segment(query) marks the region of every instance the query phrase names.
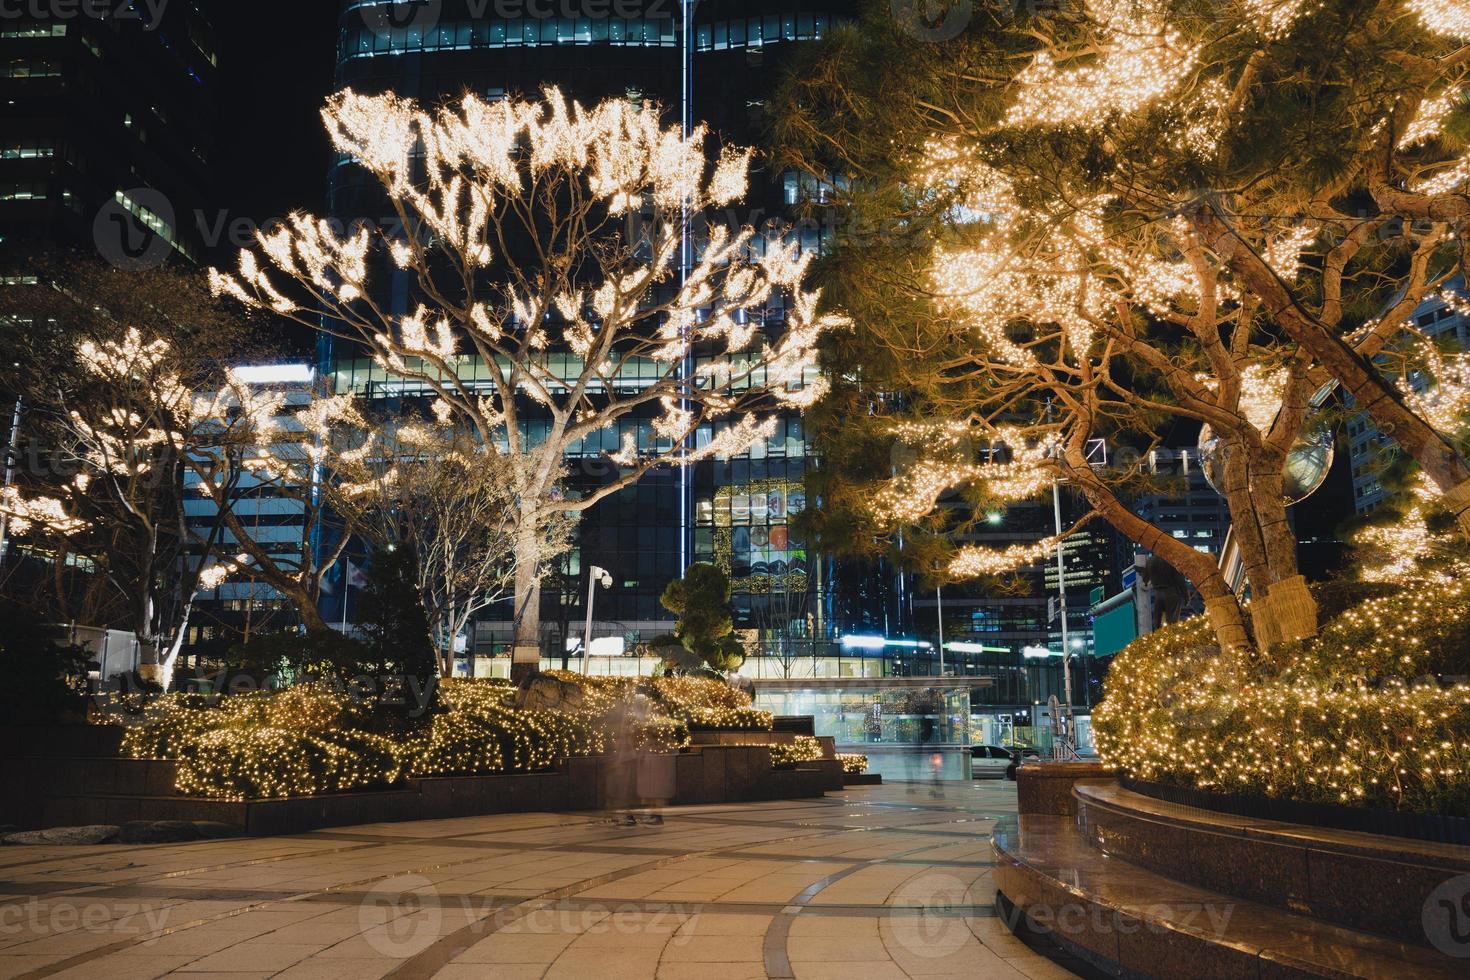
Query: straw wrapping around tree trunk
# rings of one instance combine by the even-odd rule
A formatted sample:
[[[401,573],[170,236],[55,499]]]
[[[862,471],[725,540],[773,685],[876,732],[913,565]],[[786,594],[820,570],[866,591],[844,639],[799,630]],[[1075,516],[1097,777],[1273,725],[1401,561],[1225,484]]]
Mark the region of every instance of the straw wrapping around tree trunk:
[[[1444,494],[1442,500],[1444,506],[1454,514],[1457,524],[1463,533],[1470,536],[1470,480],[1466,480]]]
[[[1224,594],[1205,599],[1205,611],[1224,650],[1231,650],[1250,646],[1239,606],[1233,594]]]
[[[1282,637],[1272,604],[1270,592],[1263,589],[1253,596],[1249,607],[1257,648],[1263,651],[1280,642]]]
[[[1306,639],[1316,636],[1318,617],[1317,605],[1302,575],[1296,575],[1282,580],[1272,585],[1269,594],[1269,604],[1273,618],[1283,641]]]

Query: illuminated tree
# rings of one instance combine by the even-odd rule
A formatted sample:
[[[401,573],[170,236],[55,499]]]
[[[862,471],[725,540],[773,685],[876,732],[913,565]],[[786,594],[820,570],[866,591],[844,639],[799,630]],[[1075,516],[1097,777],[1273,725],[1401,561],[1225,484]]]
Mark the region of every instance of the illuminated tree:
[[[441,672],[448,677],[453,665],[455,641],[485,609],[512,597],[515,578],[515,468],[512,459],[485,448],[469,435],[435,423],[411,422],[389,427],[371,463],[371,498],[360,530],[377,544],[380,553],[390,546],[403,547],[413,556],[413,588],[422,601],[439,653]],[[548,568],[567,549],[572,523],[566,518],[554,518],[544,530],[536,564]]]
[[[12,533],[53,539],[59,564],[69,554],[96,567],[128,604],[127,622],[140,644],[140,674],[167,686],[198,595],[222,581],[234,566],[223,556],[224,524],[219,520],[191,524],[184,505],[185,458],[208,424],[193,412],[193,397],[181,380],[181,371],[195,366],[182,364],[171,344],[145,341],[137,331],[129,331],[121,341],[82,341],[75,350],[76,372],[44,403],[44,380],[31,392],[32,424],[42,426],[59,472],[69,474],[67,480],[40,487],[6,487],[0,501]]]
[[[11,539],[21,532],[27,557],[7,566],[10,598],[33,608],[49,622],[68,622],[133,631],[140,640],[143,674],[155,675],[183,641],[199,589],[220,574],[235,552],[222,545],[227,531],[209,516],[187,519],[181,450],[193,437],[194,420],[176,418],[168,402],[183,388],[207,390],[222,383],[228,362],[248,355],[260,339],[254,323],[219,310],[201,276],[169,267],[129,272],[62,254],[32,260],[33,285],[13,284],[0,290],[0,330],[7,354],[0,366],[0,389],[18,400],[20,461],[2,507]],[[164,346],[149,348],[127,328],[140,323]]]
[[[86,555],[86,537],[112,539],[99,564],[133,605],[132,625],[142,647],[142,672],[168,686],[197,598],[238,573],[266,582],[294,606],[308,632],[329,630],[317,607],[323,578],[344,549],[366,493],[367,466],[377,438],[348,396],[330,396],[258,384],[235,368],[200,374],[190,355],[163,339],[130,328],[117,340],[84,341],[76,350],[85,396],[67,407],[56,444],[76,476],[48,494],[7,487],[0,503],[18,534],[37,528],[71,541]],[[251,514],[263,509],[271,518],[266,535]],[[319,549],[329,517],[339,535]],[[193,515],[185,504],[206,500],[213,506]]]
[[[1458,4],[1239,1],[1196,8],[1146,0],[1092,0],[1079,6],[1019,14],[981,7],[968,32],[949,42],[918,44],[874,25],[835,38],[789,86],[780,133],[802,169],[853,173],[853,232],[835,266],[845,283],[838,298],[894,364],[903,414],[984,446],[994,439],[1033,456],[1026,467],[996,467],[994,458],[919,460],[920,483],[900,483],[892,499],[916,518],[925,501],[957,483],[990,483],[1003,500],[1037,488],[1010,480],[1063,470],[1102,515],[1143,544],[1132,515],[1090,481],[1107,475],[1056,449],[1095,435],[1146,448],[1170,417],[1208,424],[1221,439],[1222,483],[1252,585],[1258,643],[1312,635],[1316,610],[1295,565],[1295,543],[1285,519],[1281,470],[1316,393],[1338,384],[1404,446],[1457,511],[1470,474],[1443,421],[1464,407],[1466,364],[1423,343],[1406,318],[1463,267],[1461,230],[1454,224],[1470,166],[1461,162],[1466,17]],[[984,571],[1031,559],[1043,546],[977,558],[955,570]],[[1217,573],[1177,553],[1182,570],[1209,599]],[[1407,384],[1411,369],[1435,382],[1424,396]],[[1049,403],[1052,426],[1036,424]],[[858,68],[883,62],[880,77]]]
[[[549,519],[585,510],[658,467],[735,453],[770,435],[780,406],[806,406],[824,390],[814,368],[814,347],[822,332],[842,321],[817,312],[817,295],[800,286],[809,260],[793,246],[715,225],[698,241],[683,218],[732,202],[745,193],[749,153],[726,149],[711,168],[702,126],[688,138],[659,124],[657,111],[617,99],[587,109],[548,89],[542,101],[465,99],[433,113],[393,95],[338,94],[323,112],[335,148],[368,171],[390,201],[403,234],[388,236],[363,226],[338,232],[328,222],[298,214],[241,256],[236,274],[212,273],[216,290],[363,344],[385,370],[431,391],[439,411],[515,462],[516,641],[522,663],[537,656],[541,541]],[[567,458],[574,453],[604,457],[617,468],[593,490],[577,495],[564,489]],[[400,312],[385,304],[388,262],[411,283],[411,308]]]
[[[326,394],[317,380],[304,384],[259,384],[231,369],[221,389],[193,396],[192,409],[200,431],[184,456],[187,488],[210,503],[228,533],[226,546],[237,552],[232,569],[270,586],[292,605],[308,633],[331,629],[318,609],[324,581],[341,558],[374,498],[375,463],[383,452],[381,431],[363,415],[353,394]]]
[[[1317,380],[1336,380],[1421,466],[1470,530],[1470,471],[1459,448],[1398,379],[1374,360],[1415,328],[1406,316],[1463,268],[1463,233],[1455,222],[1468,212],[1464,189],[1470,166],[1463,158],[1465,47],[1470,21],[1462,4],[1415,0],[1369,3],[1244,0],[1218,8],[1193,10],[1160,3],[1092,2],[1074,20],[1042,19],[1042,48],[1015,80],[1004,122],[1011,130],[1040,138],[1081,131],[1094,147],[1106,140],[1108,159],[1086,178],[1135,224],[1167,222],[1180,215],[1233,288],[1259,305],[1261,322]],[[1440,387],[1458,387],[1462,365],[1439,374]],[[1284,242],[1294,254],[1290,269],[1273,260]]]

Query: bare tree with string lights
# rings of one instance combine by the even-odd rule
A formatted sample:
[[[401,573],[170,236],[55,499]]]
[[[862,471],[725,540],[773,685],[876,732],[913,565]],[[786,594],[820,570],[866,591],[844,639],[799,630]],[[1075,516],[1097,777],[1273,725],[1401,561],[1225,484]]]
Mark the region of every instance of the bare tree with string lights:
[[[538,657],[540,548],[548,521],[584,511],[657,468],[737,453],[772,434],[778,410],[810,404],[824,389],[815,367],[815,343],[842,319],[818,312],[818,295],[801,285],[810,258],[791,244],[714,224],[696,241],[685,218],[728,204],[745,193],[750,153],[728,148],[710,161],[703,126],[688,135],[660,124],[657,110],[618,98],[585,108],[549,88],[540,100],[466,98],[433,112],[393,95],[367,96],[348,91],[335,96],[322,113],[335,147],[374,178],[390,202],[404,233],[389,237],[362,226],[339,232],[325,221],[299,213],[242,255],[235,273],[211,273],[217,291],[361,344],[384,370],[431,393],[434,411],[463,425],[514,462],[515,622],[518,663]],[[578,494],[566,489],[567,459],[573,455],[603,457],[614,469],[595,489]],[[412,308],[399,313],[381,301],[390,272],[379,259],[408,277]]]

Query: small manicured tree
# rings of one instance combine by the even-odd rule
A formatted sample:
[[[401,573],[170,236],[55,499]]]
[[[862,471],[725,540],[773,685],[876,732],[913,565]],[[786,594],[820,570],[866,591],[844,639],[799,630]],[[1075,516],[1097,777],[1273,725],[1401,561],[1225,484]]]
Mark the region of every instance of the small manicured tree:
[[[375,550],[368,567],[363,607],[366,613],[360,625],[373,658],[381,667],[385,683],[390,690],[385,693],[387,700],[394,700],[391,689],[397,688],[411,707],[419,702],[414,694],[431,694],[439,674],[437,657],[423,603],[415,585],[417,564],[411,546],[399,545]]]
[[[679,616],[674,635],[681,645],[715,670],[735,670],[743,663],[745,656],[743,645],[735,635],[732,615],[729,607],[731,586],[728,575],[714,564],[696,563],[689,567],[683,579],[671,582],[660,599],[664,607]]]

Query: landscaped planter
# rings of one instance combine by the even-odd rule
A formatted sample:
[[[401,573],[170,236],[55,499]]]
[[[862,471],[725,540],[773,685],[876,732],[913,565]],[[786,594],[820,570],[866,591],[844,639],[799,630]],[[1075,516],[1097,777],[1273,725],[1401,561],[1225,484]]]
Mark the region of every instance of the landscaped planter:
[[[1242,816],[1335,829],[1470,846],[1470,818],[1298,801],[1258,796],[1221,793],[1121,776],[1118,782],[1128,790],[1163,801]]]
[[[510,812],[561,812],[596,810],[605,807],[607,756],[573,757],[554,770],[541,772],[413,778],[391,788],[275,799],[231,801],[181,796],[160,781],[172,770],[172,763],[113,758],[59,756],[43,759],[8,759],[6,772],[26,772],[29,806],[15,812],[24,828],[126,823],[138,820],[208,821],[236,826],[253,835],[292,834],[325,827]],[[824,789],[841,789],[840,763],[833,759],[801,764],[789,772],[773,772],[767,745],[704,745],[665,756],[673,778],[673,804],[714,804],[822,796]]]

